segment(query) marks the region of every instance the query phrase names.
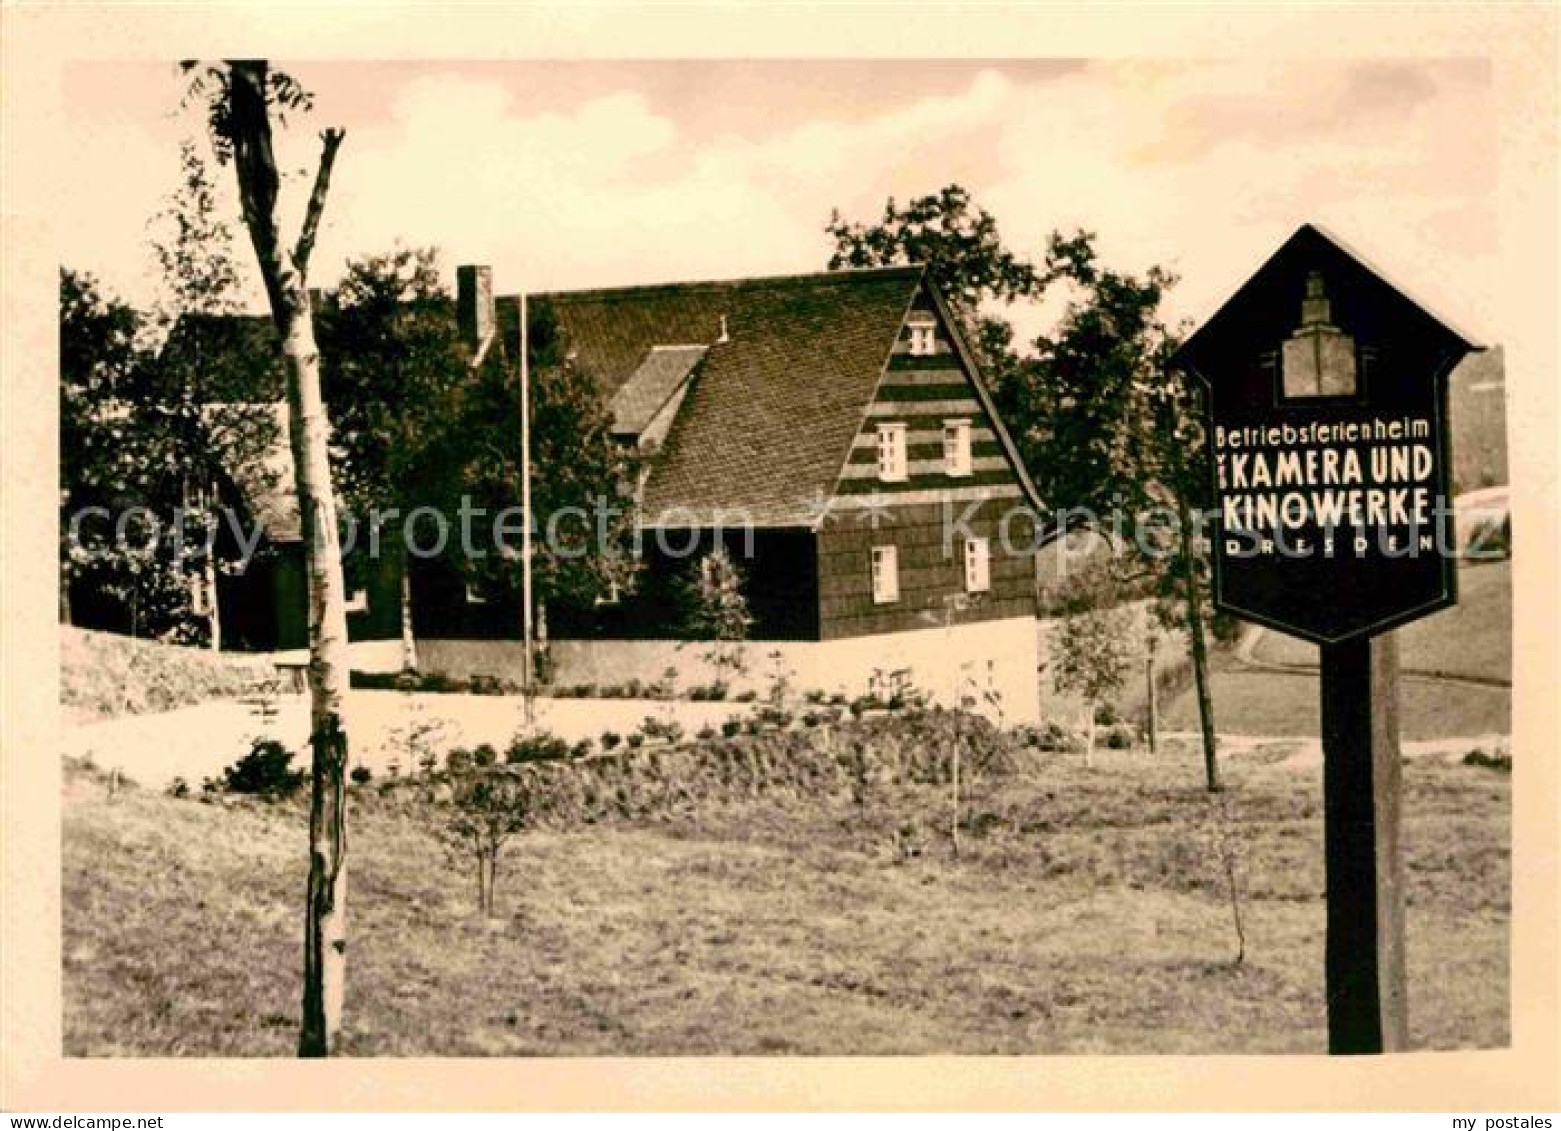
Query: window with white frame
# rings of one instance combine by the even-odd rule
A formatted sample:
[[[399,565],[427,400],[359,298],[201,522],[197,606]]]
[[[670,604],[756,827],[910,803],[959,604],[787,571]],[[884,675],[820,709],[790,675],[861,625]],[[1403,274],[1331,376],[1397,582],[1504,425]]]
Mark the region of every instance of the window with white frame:
[[[971,423],[969,419],[950,419],[943,422],[943,455],[946,475],[954,477],[963,477],[972,475],[971,433]]]
[[[877,451],[879,480],[887,482],[904,481],[908,476],[906,441],[906,427],[904,423],[882,423],[877,427]]]
[[[914,356],[927,356],[935,353],[936,331],[936,323],[928,317],[909,322],[909,353]]]
[[[965,586],[967,592],[984,592],[990,589],[990,567],[989,540],[975,537],[965,539],[964,546]]]
[[[897,559],[897,548],[892,545],[872,547],[871,556],[872,586],[874,604],[892,603],[898,600],[899,594]]]
[[[348,589],[344,610],[349,613],[359,613],[367,611],[368,605],[366,591],[363,587],[359,586]]]

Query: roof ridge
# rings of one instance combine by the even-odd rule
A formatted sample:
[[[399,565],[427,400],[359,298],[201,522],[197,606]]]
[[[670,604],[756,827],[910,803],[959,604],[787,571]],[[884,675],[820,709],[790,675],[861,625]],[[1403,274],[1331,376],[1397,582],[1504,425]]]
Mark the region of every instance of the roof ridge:
[[[900,273],[908,277],[920,277],[926,268],[922,263],[870,267],[851,267],[789,275],[739,277],[730,279],[713,279],[566,290],[536,291],[531,297],[552,299],[561,298],[578,299],[587,297],[636,299],[657,293],[699,290],[719,291],[750,287],[761,288],[815,284],[842,284],[858,281],[867,276],[888,278]],[[498,295],[495,301],[518,302],[519,294]]]

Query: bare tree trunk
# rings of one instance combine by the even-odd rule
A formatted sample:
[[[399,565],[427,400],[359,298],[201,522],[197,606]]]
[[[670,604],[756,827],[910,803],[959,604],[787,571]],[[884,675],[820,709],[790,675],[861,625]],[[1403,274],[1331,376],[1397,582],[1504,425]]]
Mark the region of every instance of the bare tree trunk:
[[[205,587],[209,607],[208,624],[210,649],[215,652],[221,652],[221,626],[217,587],[217,573],[212,552],[208,552],[204,558],[202,583]]]
[[[289,414],[289,432],[308,572],[309,600],[312,775],[310,817],[310,863],[306,903],[304,977],[299,1056],[325,1056],[337,1051],[345,990],[346,936],[346,771],[349,747],[342,716],[349,666],[345,591],[327,446],[328,423],[320,387],[319,360],[307,287],[307,270],[342,132],[325,130],[321,160],[297,244],[290,254],[284,250],[277,228],[278,175],[273,150],[268,100],[269,68],[265,61],[231,61],[228,66],[226,131],[236,169],[241,206],[281,341]]]
[[[418,671],[419,664],[413,620],[412,594],[410,576],[410,558],[403,547],[400,583],[400,617],[402,652],[402,670],[411,673]]]
[[[951,774],[952,794],[952,813],[951,832],[953,857],[958,860],[960,853],[959,829],[960,825],[960,772],[961,768],[960,741],[957,737],[953,742]]]
[[[1158,754],[1158,708],[1154,650],[1152,646],[1146,663],[1147,697],[1147,736],[1151,757]]]
[[[1190,509],[1184,497],[1178,495],[1177,501],[1180,526],[1180,547],[1183,560],[1186,614],[1202,734],[1207,791],[1216,793],[1222,788],[1219,775],[1211,693],[1209,688],[1208,659],[1201,600],[1201,593],[1194,554],[1192,523]]]
[[[1093,758],[1096,746],[1096,705],[1092,701],[1087,704],[1088,715],[1087,734],[1087,740],[1084,761],[1085,769],[1092,768]]]

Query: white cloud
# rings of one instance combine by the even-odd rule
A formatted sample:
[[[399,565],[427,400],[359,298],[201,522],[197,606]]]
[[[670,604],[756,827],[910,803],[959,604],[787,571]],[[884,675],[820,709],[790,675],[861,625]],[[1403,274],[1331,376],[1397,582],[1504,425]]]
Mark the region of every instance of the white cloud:
[[[1011,245],[1035,255],[1051,229],[1085,226],[1099,233],[1102,252],[1115,266],[1135,270],[1160,262],[1184,275],[1172,313],[1204,314],[1302,220],[1321,219],[1379,256],[1415,290],[1495,337],[1504,281],[1496,271],[1493,114],[1487,75],[1474,66],[1398,67],[1312,60],[1305,63],[1104,63],[1027,83],[992,68],[973,68],[966,86],[948,94],[900,100],[883,113],[843,115],[777,131],[755,104],[750,127],[698,145],[643,92],[604,86],[559,110],[523,112],[503,83],[447,69],[390,87],[374,123],[350,122],[317,259],[317,276],[328,283],[347,256],[380,250],[397,240],[440,247],[447,263],[491,262],[500,290],[591,286],[816,269],[829,254],[822,226],[833,206],[854,220],[874,218],[887,194],[905,198],[960,180],[994,213]],[[80,116],[70,252],[116,276],[138,279],[140,226],[174,179],[178,128],[140,99],[131,114]],[[309,129],[290,130],[281,146],[289,168],[312,168],[318,145]],[[295,209],[306,188],[300,181],[289,188]]]

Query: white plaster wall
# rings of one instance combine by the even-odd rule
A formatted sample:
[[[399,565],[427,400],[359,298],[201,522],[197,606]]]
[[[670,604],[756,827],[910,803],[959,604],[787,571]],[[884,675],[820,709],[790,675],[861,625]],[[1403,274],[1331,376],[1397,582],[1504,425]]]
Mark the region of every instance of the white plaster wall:
[[[747,672],[729,680],[732,695],[748,690],[767,693],[778,671],[785,673],[795,694],[813,690],[857,696],[866,692],[875,671],[909,670],[909,681],[939,702],[954,707],[964,695],[975,695],[978,710],[1016,724],[1039,722],[1037,621],[1029,617],[821,642],[752,642],[746,646]],[[660,679],[666,669],[675,668],[680,688],[713,682],[718,673],[706,658],[709,645],[661,640],[555,640],[550,644],[557,684],[620,684],[633,677],[645,682]],[[521,642],[512,640],[418,640],[420,669],[459,679],[479,674],[519,680],[523,667]],[[990,688],[1000,697],[998,706],[986,703],[982,694]]]

